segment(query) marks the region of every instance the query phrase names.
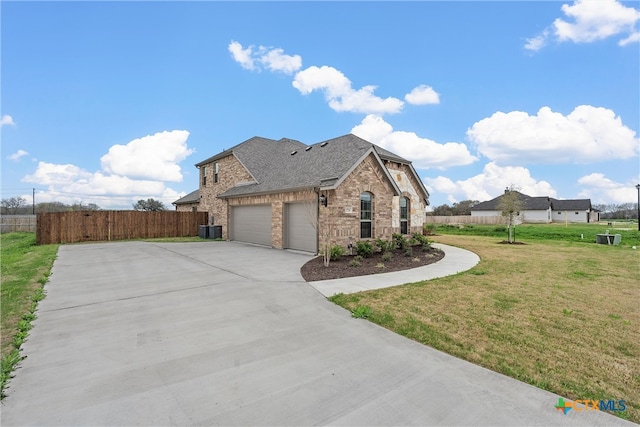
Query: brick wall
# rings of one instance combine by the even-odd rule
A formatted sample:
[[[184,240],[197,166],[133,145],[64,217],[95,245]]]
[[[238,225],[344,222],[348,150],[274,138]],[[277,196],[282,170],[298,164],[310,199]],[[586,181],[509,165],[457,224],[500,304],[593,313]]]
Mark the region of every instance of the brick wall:
[[[201,198],[199,210],[209,212],[209,222],[215,225],[222,225],[223,239],[228,239],[228,218],[229,212],[226,201],[217,198],[218,195],[226,191],[240,182],[246,182],[253,181],[253,179],[246,169],[237,159],[234,155],[231,154],[214,162],[203,165],[206,169],[207,175],[205,187],[202,184],[202,166],[200,170],[200,192]],[[218,162],[218,183],[214,182],[214,163]]]
[[[394,199],[392,186],[388,181],[383,171],[373,156],[369,156],[345,179],[337,189],[326,193],[328,198],[328,207],[320,207],[320,249],[328,242],[330,246],[336,244],[346,247],[349,243],[360,240],[360,194],[364,192],[370,192],[373,196],[372,238],[380,238],[389,239],[393,233],[399,230],[399,223],[394,232],[391,208]]]

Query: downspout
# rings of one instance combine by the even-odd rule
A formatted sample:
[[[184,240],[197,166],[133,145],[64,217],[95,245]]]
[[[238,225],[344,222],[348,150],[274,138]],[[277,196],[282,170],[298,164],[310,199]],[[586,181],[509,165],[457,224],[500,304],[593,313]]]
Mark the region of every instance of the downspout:
[[[319,254],[320,244],[319,233],[320,235],[320,205],[319,201],[320,193],[320,188],[318,187],[314,187],[314,191],[317,195],[316,200],[317,211],[316,226],[316,242],[317,254]]]

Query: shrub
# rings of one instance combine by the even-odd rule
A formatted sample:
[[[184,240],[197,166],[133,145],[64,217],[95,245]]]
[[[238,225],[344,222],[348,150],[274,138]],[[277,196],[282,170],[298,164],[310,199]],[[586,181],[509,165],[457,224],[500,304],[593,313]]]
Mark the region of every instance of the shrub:
[[[423,227],[423,231],[428,235],[435,235],[436,233],[436,225],[434,224],[424,224]]]
[[[388,252],[384,252],[382,256],[382,260],[385,262],[389,262],[392,258],[393,257],[392,253]]]
[[[392,240],[385,240],[377,237],[376,242],[376,246],[380,247],[381,252],[385,254],[394,250],[396,246],[395,242]]]
[[[396,244],[397,248],[405,250],[409,246],[409,242],[408,241],[403,235],[398,233],[394,233],[392,236],[393,240]]]
[[[339,245],[335,245],[330,248],[330,259],[333,261],[337,261],[344,253],[345,252],[343,247]]]
[[[410,247],[406,247],[404,251],[405,256],[410,257],[414,256],[413,255],[413,249]]]
[[[357,267],[361,265],[362,261],[362,257],[356,256],[350,261],[349,266],[352,267]]]
[[[374,247],[372,243],[368,241],[359,241],[357,242],[356,243],[356,253],[360,256],[364,258],[370,257],[373,253],[374,251]]]
[[[413,239],[419,244],[423,246],[425,245],[429,245],[430,244],[430,240],[425,236],[421,234],[417,233],[414,233],[412,236]]]

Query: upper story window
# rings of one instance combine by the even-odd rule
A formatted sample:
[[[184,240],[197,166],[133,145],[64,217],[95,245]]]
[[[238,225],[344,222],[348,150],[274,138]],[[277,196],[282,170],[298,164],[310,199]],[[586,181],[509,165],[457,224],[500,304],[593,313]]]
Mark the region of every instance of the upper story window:
[[[203,187],[206,186],[206,166],[202,166],[201,171],[202,181],[202,185]]]
[[[409,226],[409,219],[408,215],[409,209],[409,200],[405,197],[400,197],[400,230],[401,234],[408,234]]]
[[[218,162],[214,163],[214,183],[217,183],[219,179],[218,172]]]
[[[360,238],[372,238],[372,214],[373,198],[372,194],[368,192],[365,192],[360,194]]]

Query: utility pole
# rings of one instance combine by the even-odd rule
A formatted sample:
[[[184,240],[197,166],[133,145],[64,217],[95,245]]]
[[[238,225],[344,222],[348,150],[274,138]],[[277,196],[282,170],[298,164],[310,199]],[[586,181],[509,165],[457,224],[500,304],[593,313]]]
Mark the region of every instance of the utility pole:
[[[638,184],[635,186],[638,191],[638,202],[637,206],[638,222],[638,231],[640,231],[640,184]]]

